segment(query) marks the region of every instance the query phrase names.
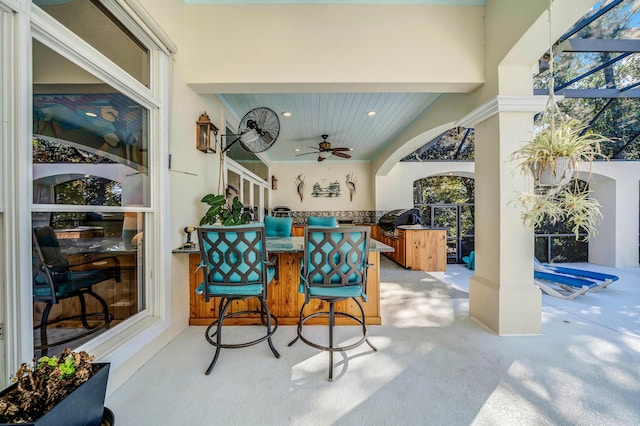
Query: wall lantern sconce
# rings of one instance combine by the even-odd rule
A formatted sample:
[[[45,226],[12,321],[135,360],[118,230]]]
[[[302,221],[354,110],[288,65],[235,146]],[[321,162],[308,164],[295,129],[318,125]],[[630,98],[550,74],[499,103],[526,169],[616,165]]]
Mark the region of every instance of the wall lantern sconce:
[[[273,175],[272,174],[271,181],[271,189],[273,190],[277,190],[277,178]]]
[[[196,122],[196,145],[197,149],[203,152],[216,152],[216,144],[218,129],[211,121],[205,111]]]

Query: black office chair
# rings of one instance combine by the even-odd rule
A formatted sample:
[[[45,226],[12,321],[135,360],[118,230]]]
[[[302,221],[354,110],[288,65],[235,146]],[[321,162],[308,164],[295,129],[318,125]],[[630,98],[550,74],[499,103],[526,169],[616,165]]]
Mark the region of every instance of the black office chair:
[[[298,339],[315,348],[329,352],[329,381],[333,380],[333,353],[352,349],[366,342],[374,352],[378,350],[368,339],[365,314],[359,299],[366,302],[366,286],[370,233],[370,227],[344,227],[334,228],[309,226],[306,230],[304,246],[304,253],[301,276],[301,290],[305,297],[301,310],[297,330],[297,337],[288,344],[292,346]],[[362,328],[362,337],[355,343],[343,346],[335,346],[333,336],[336,315],[354,319]],[[309,341],[303,334],[303,324],[309,319],[319,316],[327,316],[329,325],[329,339],[328,346]],[[345,312],[335,311],[335,303],[347,299],[352,299],[360,309],[361,318]],[[315,298],[329,303],[329,311],[315,312],[305,316],[304,310],[308,303]]]
[[[210,374],[216,363],[222,348],[244,348],[267,340],[270,348],[277,359],[281,357],[272,343],[271,337],[278,328],[278,319],[271,314],[267,304],[268,296],[268,284],[275,276],[275,270],[270,264],[267,258],[265,240],[265,226],[261,224],[204,227],[197,229],[201,259],[198,269],[204,268],[204,282],[197,287],[196,293],[204,296],[206,302],[215,297],[219,298],[218,317],[205,330],[205,339],[216,348],[214,356],[205,374]],[[222,342],[222,329],[224,320],[228,318],[256,314],[266,328],[266,334],[259,338],[245,343],[227,344]],[[259,309],[228,313],[232,302],[256,297],[260,304]]]
[[[40,329],[40,344],[35,346],[35,350],[41,350],[41,355],[47,355],[48,348],[68,343],[83,338],[104,328],[109,328],[112,318],[105,300],[92,290],[94,285],[113,279],[120,283],[120,267],[117,257],[111,256],[99,258],[93,258],[88,262],[71,265],[64,256],[61,251],[59,242],[52,228],[47,226],[33,229],[32,248],[33,295],[34,302],[46,302],[39,325],[34,325],[34,330]],[[48,326],[56,323],[75,319],[80,319],[86,331],[69,337],[50,342],[47,333]],[[58,304],[61,300],[73,297],[79,297],[81,312],[77,315],[69,315],[50,321],[49,316],[53,305]],[[87,312],[85,296],[91,296],[103,307],[101,312]],[[102,323],[96,326],[89,325],[88,317],[102,317]],[[107,262],[111,265],[104,267]]]

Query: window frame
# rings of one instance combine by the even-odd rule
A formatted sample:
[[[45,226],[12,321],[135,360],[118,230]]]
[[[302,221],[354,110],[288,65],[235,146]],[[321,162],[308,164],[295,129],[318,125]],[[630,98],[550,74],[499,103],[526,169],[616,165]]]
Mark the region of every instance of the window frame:
[[[13,54],[11,68],[15,74],[15,83],[11,98],[18,106],[14,122],[18,130],[11,148],[17,154],[13,157],[19,171],[11,170],[11,183],[5,183],[15,205],[11,223],[5,226],[15,229],[15,238],[5,243],[20,261],[16,265],[16,279],[8,282],[7,297],[3,306],[15,305],[13,312],[8,313],[7,324],[14,324],[7,332],[7,365],[11,371],[21,361],[31,361],[33,354],[31,268],[25,259],[30,259],[31,243],[31,212],[54,210],[53,205],[33,205],[32,200],[32,152],[30,141],[32,137],[32,39],[37,40],[148,109],[149,113],[149,164],[155,166],[149,169],[150,207],[114,207],[109,210],[125,212],[130,211],[145,213],[145,253],[144,272],[146,309],[87,343],[81,347],[98,357],[113,352],[116,347],[132,355],[140,349],[138,341],[129,337],[135,332],[145,341],[156,337],[171,326],[167,280],[170,275],[170,262],[162,262],[163,255],[167,252],[170,242],[165,230],[169,221],[168,177],[169,125],[169,86],[171,82],[171,48],[155,42],[160,39],[145,23],[145,17],[131,16],[124,22],[148,47],[150,54],[150,85],[148,89],[35,5],[26,4],[21,8],[17,8],[15,16],[17,26],[11,48]],[[119,19],[132,13],[133,8],[120,6],[123,2],[107,0],[106,4]],[[87,206],[56,206],[55,210],[82,210]]]

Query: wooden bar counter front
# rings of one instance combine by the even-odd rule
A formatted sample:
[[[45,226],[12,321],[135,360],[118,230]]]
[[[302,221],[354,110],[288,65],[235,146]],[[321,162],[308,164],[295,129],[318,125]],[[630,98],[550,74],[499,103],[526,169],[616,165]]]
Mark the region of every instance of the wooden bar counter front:
[[[272,314],[278,318],[280,325],[294,325],[298,323],[300,310],[304,301],[304,295],[298,292],[300,281],[300,264],[303,254],[304,237],[276,237],[267,239],[267,250],[269,254],[277,256],[277,275],[268,288],[268,304]],[[203,280],[203,269],[195,272],[200,261],[199,251],[195,248],[185,249],[180,248],[172,252],[189,254],[190,325],[209,325],[218,315],[219,298],[205,304],[204,297],[195,294],[195,289]],[[372,265],[367,272],[367,302],[363,303],[367,325],[381,325],[380,306],[380,252],[394,251],[391,247],[371,239],[368,262]],[[336,308],[360,317],[359,308],[351,299],[336,303]],[[224,321],[229,325],[239,325],[260,324],[260,318],[236,317]],[[305,314],[318,311],[328,311],[328,305],[317,300],[305,309]],[[247,306],[258,305],[255,300],[233,302],[231,311],[247,310]],[[357,325],[354,321],[339,317],[335,319],[337,325]],[[326,324],[326,319],[322,317],[309,320],[306,324]]]

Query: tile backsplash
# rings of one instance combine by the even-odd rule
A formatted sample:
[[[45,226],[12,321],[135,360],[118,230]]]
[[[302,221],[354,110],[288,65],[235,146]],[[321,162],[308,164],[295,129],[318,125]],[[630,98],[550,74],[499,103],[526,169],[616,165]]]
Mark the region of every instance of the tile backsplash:
[[[355,223],[377,223],[381,216],[387,211],[293,211],[292,214],[294,224],[306,224],[308,216],[321,216],[319,217],[333,216],[337,217],[338,221],[349,221]]]

